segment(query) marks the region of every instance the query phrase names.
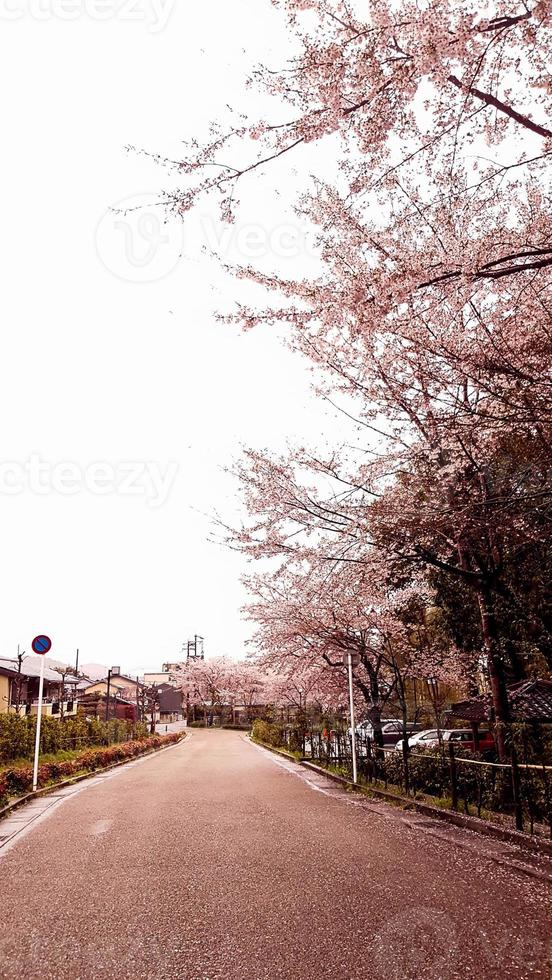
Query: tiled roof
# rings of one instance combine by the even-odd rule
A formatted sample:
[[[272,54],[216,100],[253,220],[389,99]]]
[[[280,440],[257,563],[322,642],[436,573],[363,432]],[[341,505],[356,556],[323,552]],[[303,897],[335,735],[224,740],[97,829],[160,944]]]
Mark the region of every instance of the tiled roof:
[[[509,686],[508,693],[512,717],[516,721],[534,721],[544,723],[552,723],[552,681],[536,679]],[[481,695],[475,698],[453,704],[448,714],[452,717],[475,722],[485,722],[490,720],[491,701],[490,695]]]
[[[534,720],[544,722],[552,722],[552,681],[540,680],[535,680],[522,683],[509,688],[509,696],[513,715],[520,720]]]
[[[83,695],[79,696],[79,703],[85,707],[100,702],[104,704],[107,702],[107,696],[105,692],[96,691],[98,692],[85,692]],[[110,695],[110,705],[118,705],[120,704],[136,706],[135,701],[125,698],[118,693],[116,694]]]
[[[21,673],[24,677],[33,678],[39,677],[40,673],[40,660],[39,656],[33,657],[27,656],[22,658]],[[60,683],[63,679],[61,674],[46,662],[44,665],[44,680],[54,683]],[[5,658],[0,658],[0,668],[17,674],[18,670],[17,660]],[[87,685],[81,678],[77,679],[75,675],[70,675],[66,676],[65,685],[75,686],[80,689]]]

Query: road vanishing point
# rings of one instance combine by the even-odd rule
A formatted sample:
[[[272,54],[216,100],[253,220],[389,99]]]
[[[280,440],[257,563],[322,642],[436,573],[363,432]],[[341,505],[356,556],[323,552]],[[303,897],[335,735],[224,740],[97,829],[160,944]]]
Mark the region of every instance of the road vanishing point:
[[[176,980],[467,980],[546,978],[552,976],[550,931],[552,887],[541,862],[517,848],[347,792],[331,781],[252,744],[239,732],[195,729],[178,745],[57,793],[9,818],[13,837],[0,830],[0,974],[2,978],[97,980],[136,978]]]

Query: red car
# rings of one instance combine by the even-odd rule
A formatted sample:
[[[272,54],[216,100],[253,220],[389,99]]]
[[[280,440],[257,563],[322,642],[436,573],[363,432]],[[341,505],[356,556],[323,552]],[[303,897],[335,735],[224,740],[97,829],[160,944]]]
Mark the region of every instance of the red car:
[[[474,736],[471,729],[450,729],[441,731],[441,737],[443,744],[451,742],[455,747],[466,749],[469,751],[475,751]],[[492,733],[488,730],[481,730],[479,733],[479,746],[478,751],[482,754],[495,752],[495,742]],[[433,748],[439,746],[439,742],[436,731],[434,739],[426,739],[422,742],[417,747],[421,746]]]

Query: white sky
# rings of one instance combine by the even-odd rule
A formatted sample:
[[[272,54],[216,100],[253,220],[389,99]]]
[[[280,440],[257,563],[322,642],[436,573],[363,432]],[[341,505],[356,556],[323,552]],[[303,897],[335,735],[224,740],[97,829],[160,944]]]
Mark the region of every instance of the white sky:
[[[242,656],[249,626],[240,620],[242,559],[207,542],[213,510],[232,520],[236,512],[235,487],[220,470],[239,454],[240,444],[284,448],[287,439],[314,440],[337,424],[309,392],[309,374],[270,332],[243,334],[214,322],[214,309],[229,309],[243,290],[200,250],[214,240],[216,218],[205,209],[186,225],[154,226],[158,208],[133,213],[126,220],[105,210],[123,200],[143,204],[171,184],[162,170],[145,158],[123,151],[127,144],[179,156],[179,141],[206,132],[206,122],[230,103],[241,106],[245,69],[266,56],[279,65],[287,53],[282,21],[268,0],[208,0],[192,5],[179,0],[0,0],[0,67],[3,94],[2,319],[0,395],[3,420],[0,459],[1,597],[0,654],[14,657],[18,642],[28,651],[35,632],[49,632],[54,642],[51,656],[71,661],[78,646],[82,662],[119,663],[132,672],[158,669],[164,659],[177,659],[183,640],[197,632],[205,636],[207,653]],[[229,259],[244,251],[253,220],[259,235],[271,238],[264,262],[295,269],[311,260],[286,255],[289,209],[298,189],[288,165],[272,174],[281,196],[265,201],[265,184],[256,180],[234,233],[242,236],[224,251]],[[150,481],[139,494],[122,493],[120,463],[174,475],[169,494],[162,500]]]

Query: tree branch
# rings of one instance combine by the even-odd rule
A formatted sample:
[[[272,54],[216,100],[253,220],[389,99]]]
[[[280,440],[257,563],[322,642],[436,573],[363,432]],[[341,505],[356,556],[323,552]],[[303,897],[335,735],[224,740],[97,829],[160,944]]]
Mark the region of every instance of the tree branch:
[[[545,138],[552,137],[552,130],[546,128],[541,126],[489,93],[484,92],[479,89],[463,84],[455,75],[449,75],[447,79],[459,89],[472,95],[518,122],[519,124]]]

